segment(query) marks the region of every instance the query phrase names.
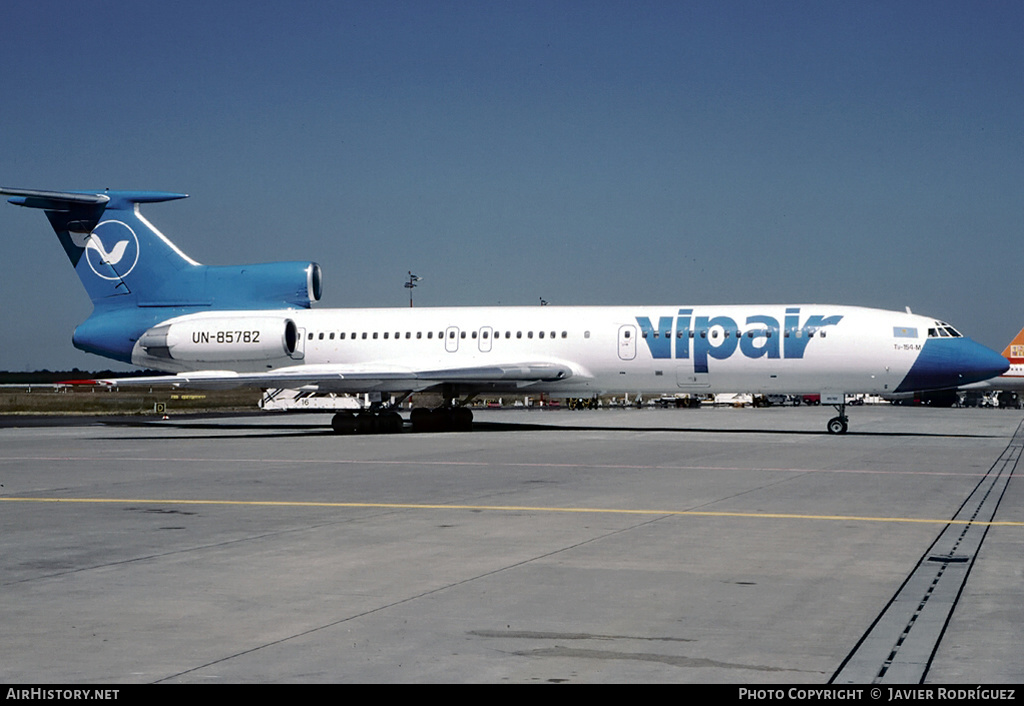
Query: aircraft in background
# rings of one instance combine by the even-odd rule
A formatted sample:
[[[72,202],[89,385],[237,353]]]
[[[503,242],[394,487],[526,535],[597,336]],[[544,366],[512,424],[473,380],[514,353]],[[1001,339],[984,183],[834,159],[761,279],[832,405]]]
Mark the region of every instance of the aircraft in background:
[[[1024,391],[1024,329],[1022,329],[1006,347],[1002,353],[1003,357],[1009,361],[1009,369],[1000,375],[989,379],[960,386],[964,390],[995,391]]]
[[[588,307],[495,307],[312,309],[321,294],[321,269],[312,261],[233,266],[203,266],[184,254],[140,213],[140,205],[186,198],[185,194],[137,191],[46,191],[0,188],[12,204],[44,210],[94,305],[94,312],[74,330],[73,345],[82,350],[169,374],[109,381],[118,385],[169,385],[198,388],[258,387],[372,394],[375,402],[366,414],[337,413],[331,423],[336,432],[395,431],[404,425],[396,406],[415,392],[436,391],[445,402],[436,410],[413,409],[413,429],[467,429],[473,417],[465,402],[478,394],[504,392],[574,397],[629,393],[727,392],[818,394],[839,413],[826,424],[829,433],[847,432],[845,393],[878,394],[957,387],[1005,373],[1008,361],[938,320],[905,312],[819,304],[731,306],[699,305]]]

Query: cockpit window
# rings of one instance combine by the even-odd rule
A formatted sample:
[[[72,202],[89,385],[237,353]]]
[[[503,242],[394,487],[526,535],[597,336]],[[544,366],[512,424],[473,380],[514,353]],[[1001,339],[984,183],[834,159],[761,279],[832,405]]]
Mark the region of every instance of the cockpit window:
[[[935,326],[928,329],[928,337],[931,338],[948,338],[946,337],[958,338],[962,337],[962,334],[954,328],[945,323],[940,321],[936,321]]]

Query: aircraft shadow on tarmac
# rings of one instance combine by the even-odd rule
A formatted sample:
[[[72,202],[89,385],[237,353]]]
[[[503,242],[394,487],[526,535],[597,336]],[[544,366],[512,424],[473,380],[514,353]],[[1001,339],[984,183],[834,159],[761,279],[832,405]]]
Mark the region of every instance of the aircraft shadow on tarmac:
[[[249,423],[234,421],[222,421],[113,419],[107,418],[99,423],[113,427],[135,427],[140,429],[171,428],[177,432],[194,431],[194,435],[175,433],[173,438],[275,438],[305,436],[339,436],[323,423]],[[472,433],[533,432],[584,432],[605,431],[634,433],[641,432],[655,432],[684,434],[771,435],[804,436],[830,436],[825,431],[814,429],[728,428],[677,426],[581,425],[559,425],[553,424],[473,421]],[[955,438],[993,438],[999,435],[910,431],[852,431],[846,436],[885,437]],[[402,434],[464,434],[468,432],[413,432],[408,426]],[[389,434],[365,434],[339,437],[346,438],[389,436]],[[162,435],[147,435],[138,439],[160,439],[169,437]]]

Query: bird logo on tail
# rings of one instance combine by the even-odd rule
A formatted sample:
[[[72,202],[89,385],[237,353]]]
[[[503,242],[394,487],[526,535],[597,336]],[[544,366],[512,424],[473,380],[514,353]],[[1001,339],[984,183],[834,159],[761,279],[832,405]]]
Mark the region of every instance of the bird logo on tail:
[[[75,245],[84,249],[89,266],[96,275],[106,280],[119,280],[129,274],[137,263],[139,254],[138,240],[133,230],[124,222],[111,220],[100,223],[88,233],[70,232],[71,238]],[[104,244],[104,237],[108,243],[113,243],[109,250]]]

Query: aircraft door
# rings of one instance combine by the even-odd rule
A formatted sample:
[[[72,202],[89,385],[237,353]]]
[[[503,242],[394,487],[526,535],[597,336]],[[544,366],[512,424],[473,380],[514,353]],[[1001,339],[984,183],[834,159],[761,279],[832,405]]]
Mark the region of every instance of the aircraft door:
[[[457,352],[459,343],[459,328],[454,326],[450,326],[446,329],[445,336],[445,350],[448,352]]]
[[[493,335],[491,327],[482,327],[478,333],[478,343],[480,352],[490,352],[492,344],[492,335]]]
[[[632,325],[624,325],[620,327],[618,334],[618,354],[621,360],[633,360],[636,356],[636,327]]]

